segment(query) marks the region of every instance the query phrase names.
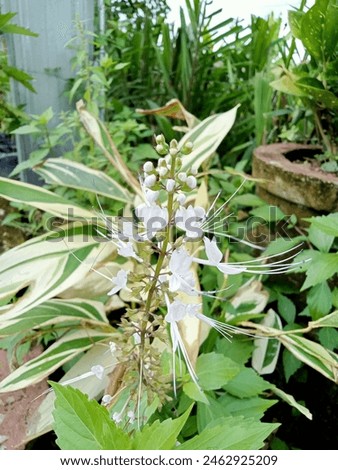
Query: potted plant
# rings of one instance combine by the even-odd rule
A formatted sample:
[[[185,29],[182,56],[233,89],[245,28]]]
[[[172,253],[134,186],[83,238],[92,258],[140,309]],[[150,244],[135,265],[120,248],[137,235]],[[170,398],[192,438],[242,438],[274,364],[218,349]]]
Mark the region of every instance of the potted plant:
[[[337,113],[338,105],[338,85],[336,80],[338,67],[337,52],[338,31],[336,27],[338,23],[338,10],[335,0],[316,0],[314,6],[305,13],[299,10],[289,12],[289,22],[293,40],[280,77],[270,84],[274,89],[300,99],[305,109],[307,118],[312,122],[314,133],[309,140],[318,145],[309,145],[289,143],[281,143],[258,147],[254,152],[253,167],[253,176],[265,179],[259,186],[260,194],[269,200],[301,216],[317,211],[329,212],[338,210],[338,173],[337,138],[335,133],[338,123]],[[290,67],[291,55],[295,49],[296,39],[301,41],[304,48],[306,61],[295,67]],[[270,195],[274,197],[272,201]]]

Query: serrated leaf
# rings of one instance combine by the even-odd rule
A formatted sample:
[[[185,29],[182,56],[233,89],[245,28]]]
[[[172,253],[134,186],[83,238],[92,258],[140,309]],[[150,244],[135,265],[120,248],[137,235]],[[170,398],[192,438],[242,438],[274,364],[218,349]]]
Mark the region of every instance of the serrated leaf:
[[[216,343],[216,352],[222,354],[240,365],[245,365],[245,364],[251,356],[253,349],[253,343],[251,339],[243,338],[233,337],[231,342],[223,338],[219,338]]]
[[[315,320],[326,315],[330,312],[332,305],[332,300],[331,291],[326,281],[314,286],[308,291],[307,296],[307,304],[309,308],[312,319]]]
[[[335,237],[326,233],[319,229],[313,224],[312,224],[309,229],[308,233],[308,237],[310,241],[319,251],[327,253],[329,252]]]
[[[224,450],[256,450],[262,448],[265,440],[280,424],[273,424],[257,422],[251,419],[245,419],[239,416],[222,418],[213,422],[197,436],[187,441],[176,449],[179,450],[203,450],[207,449]]]
[[[324,216],[319,216],[310,218],[306,218],[307,221],[311,222],[311,227],[314,227],[325,233],[334,237],[338,237],[338,213],[335,213]]]
[[[319,331],[318,336],[320,343],[326,348],[332,350],[334,350],[338,348],[338,332],[336,329],[330,328],[324,328]]]
[[[287,382],[288,382],[291,376],[302,366],[302,362],[294,356],[291,352],[286,349],[283,352],[283,361],[284,373],[286,381]]]
[[[54,430],[58,437],[56,442],[62,450],[126,450],[131,449],[131,444],[129,436],[123,431],[112,421],[106,408],[103,407],[93,400],[89,400],[88,397],[78,390],[58,384],[52,383],[56,396],[54,414]]]
[[[306,272],[306,279],[301,289],[302,291],[317,284],[321,283],[332,277],[333,275],[338,273],[338,254],[330,253],[318,253],[314,252],[312,259],[308,264]]]
[[[199,380],[199,384],[203,390],[215,390],[220,388],[234,378],[240,371],[240,366],[230,359],[223,356],[223,355],[212,352],[213,353],[203,354],[198,357],[196,365],[196,373]]]
[[[249,368],[243,368],[236,377],[225,385],[223,387],[227,392],[231,394],[240,398],[248,398],[259,394],[270,387],[270,383],[261,378],[253,369]]]
[[[223,415],[226,416],[242,416],[245,418],[254,418],[259,421],[264,415],[265,411],[278,402],[277,400],[269,400],[262,398],[258,397],[246,398],[238,398],[228,394],[226,394],[217,401],[222,405]]]
[[[283,295],[278,293],[278,312],[287,323],[294,323],[296,315],[296,308],[293,302],[287,297]]]
[[[188,397],[197,402],[201,402],[206,404],[210,404],[207,397],[202,390],[197,387],[197,385],[193,382],[188,382],[183,385],[183,391]]]
[[[136,433],[133,443],[133,448],[141,450],[169,450],[175,448],[175,446],[178,436],[186,422],[194,405],[191,405],[183,415],[176,419],[168,419],[162,422],[156,421],[150,425],[145,425],[140,432]]]

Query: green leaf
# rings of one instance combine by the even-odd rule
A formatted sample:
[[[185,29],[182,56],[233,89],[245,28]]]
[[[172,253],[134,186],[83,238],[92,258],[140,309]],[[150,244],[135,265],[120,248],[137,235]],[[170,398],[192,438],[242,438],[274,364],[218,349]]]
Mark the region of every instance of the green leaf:
[[[308,237],[310,241],[319,251],[327,253],[329,252],[334,240],[335,236],[331,235],[328,234],[319,229],[313,224],[309,227],[308,233]]]
[[[78,390],[55,383],[51,383],[56,395],[54,415],[54,430],[58,437],[56,442],[62,450],[126,450],[131,449],[131,445],[129,436],[119,428],[115,424],[111,419],[106,408],[100,405],[94,400],[89,400],[87,396]]]
[[[45,189],[34,185],[0,177],[0,196],[8,200],[16,202],[22,202],[31,206],[59,217],[68,219],[83,218],[91,220],[93,217],[93,213]]]
[[[319,230],[325,233],[334,237],[338,237],[338,213],[334,213],[324,216],[320,216],[308,218],[303,219],[310,222],[311,222],[311,227],[317,228]]]
[[[129,191],[121,186],[111,178],[100,171],[91,169],[84,165],[67,159],[59,158],[50,158],[44,162],[41,166],[35,168],[34,171],[44,178],[47,183],[89,191],[95,194],[99,194],[112,199],[130,203],[133,199],[133,194]]]
[[[286,381],[287,382],[288,382],[291,376],[302,366],[302,362],[298,359],[286,349],[283,352],[283,361],[284,373]]]
[[[136,433],[133,443],[133,448],[143,450],[169,450],[175,448],[178,436],[186,422],[191,412],[193,405],[191,405],[187,411],[183,415],[178,418],[173,420],[171,418],[161,422],[157,420],[150,425],[145,425],[140,432]]]
[[[203,354],[198,357],[196,365],[196,373],[199,380],[199,384],[203,390],[215,390],[220,388],[234,378],[240,371],[240,366],[230,359],[223,356],[223,355],[212,352],[214,353]]]
[[[24,125],[14,130],[12,133],[19,135],[38,134],[42,132],[41,131],[39,128],[33,125]]]
[[[259,394],[270,387],[270,384],[259,376],[253,369],[249,368],[244,368],[237,376],[223,387],[227,392],[231,394],[240,398],[248,398]]]
[[[254,418],[259,421],[264,415],[265,411],[278,402],[277,400],[269,400],[258,397],[246,398],[238,398],[228,394],[226,394],[218,400],[222,407],[222,415],[227,416],[242,416],[245,418]]]
[[[314,85],[307,82],[305,82],[305,78],[297,81],[296,85],[299,89],[303,91],[307,98],[311,100],[319,103],[328,109],[334,110],[338,110],[338,98],[335,94],[328,90],[313,86]]]
[[[271,82],[270,85],[272,87],[276,90],[284,93],[294,95],[292,96],[306,97],[306,91],[297,86],[296,81],[297,83],[297,77],[293,76],[290,74],[286,75],[284,75],[280,78]]]
[[[231,342],[224,338],[218,338],[216,345],[216,352],[222,354],[240,365],[245,365],[245,364],[251,356],[254,348],[253,343],[251,339],[234,337],[231,340]]]
[[[319,331],[318,336],[320,342],[324,347],[328,349],[333,350],[338,348],[338,332],[336,329],[330,328],[324,328]]]
[[[278,238],[270,243],[264,253],[265,256],[278,254],[291,249],[291,248],[296,247],[302,243],[302,241],[306,240],[306,237],[301,236],[290,239]]]
[[[208,159],[212,156],[224,138],[229,132],[235,121],[238,106],[236,106],[223,114],[216,114],[207,118],[192,129],[179,141],[179,148],[183,147],[186,142],[191,141],[194,145],[192,153],[186,156],[183,160],[183,171],[193,167],[197,169]]]
[[[314,57],[321,63],[326,62],[336,51],[336,47],[338,39],[338,33],[337,29],[338,19],[338,12],[335,0],[317,0],[313,7],[306,12],[301,23],[301,39],[305,47],[310,53]]]
[[[301,289],[302,291],[308,288],[318,284],[322,283],[333,276],[334,274],[338,273],[338,254],[330,253],[321,253],[313,252],[312,260],[307,264],[306,279]]]
[[[332,300],[331,291],[326,281],[314,286],[308,291],[307,296],[307,301],[312,319],[316,320],[326,315],[330,312],[332,305]]]
[[[202,390],[198,388],[196,384],[193,382],[188,382],[183,385],[183,390],[186,395],[193,400],[197,402],[201,402],[206,404],[210,403],[209,402],[207,397]]]
[[[303,18],[304,14],[304,12],[300,11],[295,11],[291,10],[289,11],[288,12],[288,20],[291,32],[294,37],[298,39],[301,39],[301,22]]]
[[[287,297],[283,295],[278,293],[277,297],[278,299],[278,309],[279,313],[284,319],[287,323],[294,323],[296,315],[296,308],[293,302]]]
[[[281,220],[285,218],[285,214],[276,206],[273,206],[265,205],[260,207],[259,207],[250,211],[250,214],[258,218],[264,219],[263,220],[263,221],[272,222],[276,222]]]
[[[265,440],[280,424],[271,424],[258,422],[252,419],[245,419],[239,416],[235,417],[225,417],[213,422],[197,436],[187,441],[176,449],[179,450],[203,450],[207,449],[224,450],[256,450],[262,448]]]
[[[278,387],[273,387],[272,390],[277,396],[295,408],[299,411],[305,416],[309,419],[312,420],[312,415],[308,409],[302,405],[296,402],[296,401],[292,395],[286,393],[282,390],[277,388]]]
[[[245,194],[237,196],[236,196],[230,201],[229,206],[235,205],[239,205],[247,207],[257,207],[262,206],[266,204],[261,198],[254,194]]]

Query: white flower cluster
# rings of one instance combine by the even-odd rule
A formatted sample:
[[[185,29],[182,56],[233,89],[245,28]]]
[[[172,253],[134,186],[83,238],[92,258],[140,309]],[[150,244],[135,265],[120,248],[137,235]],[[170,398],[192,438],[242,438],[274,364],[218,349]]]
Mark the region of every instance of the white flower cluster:
[[[194,263],[214,267],[226,275],[231,275],[246,272],[255,274],[280,273],[290,270],[292,255],[281,261],[269,261],[269,257],[263,257],[247,262],[226,262],[215,238],[209,239],[207,234],[212,233],[219,236],[225,203],[215,210],[218,196],[207,211],[203,208],[186,202],[188,193],[197,187],[196,170],[184,171],[184,156],[192,152],[192,144],[187,142],[183,148],[179,148],[176,140],[172,140],[168,146],[162,135],[156,137],[156,151],[161,155],[156,164],[148,160],[143,166],[143,174],[140,179],[144,202],[135,208],[135,219],[120,227],[116,224],[109,227],[111,234],[111,241],[116,244],[119,255],[144,266],[146,283],[143,296],[146,313],[152,304],[152,296],[162,299],[167,308],[165,320],[169,324],[174,358],[177,350],[181,351],[193,380],[197,383],[197,378],[189,359],[177,325],[179,321],[188,316],[197,318],[215,329],[225,336],[229,336],[235,328],[203,315],[201,304],[185,304],[179,298],[179,294],[216,296],[217,291],[203,292],[196,289],[193,267]],[[111,280],[113,286],[108,295],[115,295],[122,289],[133,289],[128,285],[130,273],[122,268]],[[155,267],[142,258],[142,246],[147,246],[149,251],[158,257]],[[205,258],[196,257],[191,251],[192,242],[197,242],[195,251],[204,246]]]

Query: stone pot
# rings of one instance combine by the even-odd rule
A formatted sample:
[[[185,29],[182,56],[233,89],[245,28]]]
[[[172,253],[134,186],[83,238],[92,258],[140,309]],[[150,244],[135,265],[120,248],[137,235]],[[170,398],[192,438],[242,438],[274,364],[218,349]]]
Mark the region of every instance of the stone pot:
[[[274,144],[261,146],[254,150],[253,165],[253,177],[265,180],[258,183],[258,194],[269,203],[277,205],[288,215],[295,213],[299,218],[309,216],[338,211],[338,178],[335,174],[324,172],[315,163],[314,155],[322,151],[321,147],[310,145],[287,143]]]

